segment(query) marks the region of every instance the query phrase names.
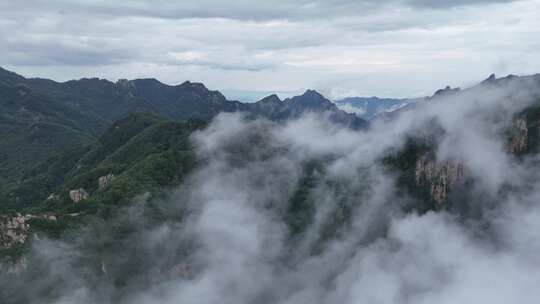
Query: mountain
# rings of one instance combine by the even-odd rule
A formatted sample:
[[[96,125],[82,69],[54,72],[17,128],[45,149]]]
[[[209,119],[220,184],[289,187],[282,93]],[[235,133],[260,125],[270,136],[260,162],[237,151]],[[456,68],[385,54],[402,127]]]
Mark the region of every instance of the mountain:
[[[115,122],[96,140],[56,155],[43,162],[24,175],[13,191],[19,198],[16,205],[8,206],[19,212],[24,212],[24,217],[13,211],[0,209],[0,273],[4,273],[6,262],[10,265],[15,259],[28,249],[29,235],[33,234],[35,239],[38,234],[54,238],[61,235],[70,229],[77,228],[88,219],[96,217],[106,219],[137,195],[148,193],[155,193],[154,199],[159,198],[166,190],[179,185],[199,163],[189,137],[192,133],[205,127],[207,123],[201,120],[190,120],[186,122],[179,122],[146,113],[135,113]],[[154,207],[146,216],[163,219],[165,215],[160,215],[159,207]],[[0,291],[0,300],[4,294]]]
[[[450,96],[459,92],[460,92],[461,89],[459,87],[455,88],[451,88],[450,86],[446,86],[446,87],[442,89],[438,89],[429,99],[442,98],[440,97]]]
[[[247,106],[247,115],[263,116],[272,121],[257,122],[234,115],[225,115],[211,121],[196,119],[181,121],[149,113],[132,113],[109,124],[100,135],[89,134],[90,139],[42,162],[20,178],[15,191],[25,205],[0,214],[0,302],[22,303],[74,301],[96,294],[96,303],[130,303],[137,290],[155,289],[157,293],[146,294],[148,301],[163,299],[163,292],[183,291],[174,296],[175,301],[187,290],[217,278],[219,285],[233,279],[249,300],[262,297],[268,302],[281,302],[265,287],[246,283],[245,276],[264,273],[266,281],[273,284],[285,275],[287,280],[275,290],[287,290],[286,299],[296,296],[294,288],[286,288],[291,281],[302,289],[305,278],[314,276],[325,283],[315,287],[335,291],[335,284],[367,271],[367,280],[373,265],[403,265],[413,260],[412,268],[424,267],[425,257],[439,261],[442,256],[425,242],[434,239],[454,245],[456,233],[466,232],[468,242],[457,241],[459,247],[440,267],[455,263],[458,253],[480,242],[470,262],[464,266],[468,271],[487,244],[505,246],[500,237],[507,237],[504,221],[515,216],[517,226],[528,225],[527,209],[516,215],[513,207],[526,208],[537,205],[540,137],[540,76],[494,79],[475,87],[433,96],[394,112],[414,115],[403,120],[374,125],[362,132],[343,132],[307,121],[301,130],[281,122],[310,112],[323,113],[350,127],[353,120],[315,90],[283,101],[273,95]],[[79,127],[69,117],[84,119],[74,108],[62,104],[49,116],[63,126]],[[35,94],[23,84],[7,85],[5,106],[24,104],[20,97]],[[55,101],[38,94],[28,105],[55,105]],[[21,121],[32,121],[16,111],[10,110],[9,116]],[[529,242],[532,225],[517,232],[527,234],[523,241]],[[359,263],[366,266],[351,273],[347,270]],[[398,252],[388,264],[386,256],[394,254]],[[232,276],[226,271],[235,266]]]
[[[255,117],[262,116],[272,120],[284,120],[297,118],[304,113],[325,113],[329,115],[330,120],[357,128],[366,125],[364,121],[346,113],[337,107],[329,100],[314,90],[308,90],[302,95],[282,101],[275,95],[271,95],[255,103],[244,103],[226,99],[220,92],[207,89],[203,84],[187,81],[179,85],[172,86],[164,84],[155,79],[140,79],[130,80],[122,79],[115,82],[97,78],[85,78],[61,83],[46,79],[32,78],[25,78],[15,73],[0,69],[0,81],[13,85],[24,85],[39,94],[87,115],[98,118],[109,123],[133,113],[146,112],[181,121],[191,119],[210,119],[219,113],[241,111]]]
[[[281,114],[285,106],[283,101],[276,95],[272,94],[254,103],[249,105],[250,111],[255,116],[262,116],[268,119],[272,120],[276,120],[281,118]]]
[[[1,135],[7,139],[0,143],[0,197],[3,207],[23,206],[29,204],[35,197],[22,195],[18,189],[28,187],[30,181],[20,180],[37,165],[49,158],[93,141],[112,123],[133,113],[152,113],[159,116],[179,121],[194,119],[208,120],[222,112],[244,112],[253,117],[263,116],[271,120],[284,120],[297,118],[304,113],[327,113],[330,120],[356,129],[367,126],[364,121],[340,110],[331,102],[315,91],[308,91],[303,95],[282,102],[275,94],[254,104],[250,104],[227,100],[220,92],[207,89],[203,84],[187,81],[179,85],[172,86],[164,84],[155,79],[120,80],[116,82],[95,78],[86,78],[64,82],[57,82],[46,79],[23,77],[15,73],[0,68],[0,117]]]
[[[524,76],[508,75],[504,77],[497,78],[495,74],[491,74],[488,78],[471,87],[464,89],[458,87],[454,88],[447,86],[441,89],[436,90],[432,96],[416,99],[414,103],[410,103],[393,111],[380,113],[373,118],[377,120],[389,121],[395,119],[400,115],[404,113],[413,111],[426,105],[431,102],[445,102],[454,98],[460,98],[460,96],[465,96],[475,94],[482,95],[492,89],[498,89],[505,92],[506,98],[510,99],[514,98],[513,95],[517,96],[531,94],[535,97],[537,93],[534,91],[540,84],[540,74]],[[496,97],[501,97],[497,95]]]
[[[177,86],[168,86],[152,79],[143,79],[131,81],[122,80],[115,83],[94,78],[60,83],[45,79],[29,79],[0,68],[0,137],[4,140],[0,141],[0,208],[21,208],[43,199],[43,197],[59,179],[58,169],[41,171],[41,164],[52,159],[64,159],[64,152],[72,153],[98,140],[99,136],[116,120],[132,113],[149,112],[179,120],[186,120],[195,117],[208,119],[222,111],[237,111],[239,104],[225,99],[219,92],[207,90],[202,84],[187,82]],[[54,173],[43,175],[50,170]],[[60,163],[61,167],[68,163]]]
[[[88,197],[92,210],[106,209],[107,205],[118,204],[138,194],[180,184],[185,175],[198,164],[189,137],[191,133],[204,127],[206,123],[201,120],[190,120],[186,122],[179,122],[146,113],[136,113],[116,122],[95,142],[77,151],[72,151],[43,163],[24,179],[22,185],[43,184],[48,181],[47,189],[41,189],[41,197],[34,195],[37,201],[45,202],[38,208],[41,212],[50,211],[64,214],[82,212],[85,204],[73,204],[74,200],[72,193],[78,191]],[[18,189],[22,192],[36,192],[32,187]]]
[[[25,82],[26,80],[25,78],[11,71],[6,70],[1,67],[0,68],[0,84],[7,85],[14,85],[16,84]]]
[[[389,98],[367,97],[350,97],[338,100],[335,102],[338,107],[343,110],[351,113],[355,113],[357,116],[366,120],[370,120],[380,113],[395,111],[414,102],[418,101],[418,99],[399,99]]]
[[[39,210],[53,211],[57,213],[65,206],[70,207],[70,213],[77,212],[69,191],[83,189],[88,195],[99,194],[99,198],[95,203],[94,207],[105,204],[105,202],[116,203],[130,198],[134,195],[169,185],[176,185],[181,177],[197,164],[188,138],[190,134],[206,125],[203,120],[190,120],[186,122],[179,122],[146,113],[135,113],[112,124],[97,140],[88,142],[54,155],[25,172],[10,190],[8,198],[15,197],[15,199],[5,201],[3,206],[19,210],[24,208],[40,206]],[[114,186],[106,191],[99,181],[100,177],[109,177],[115,180]]]
[[[186,81],[180,85],[170,86],[162,83],[155,79],[119,80],[115,83],[107,80],[95,78],[85,78],[61,83],[45,79],[27,79],[4,70],[0,75],[1,80],[5,74],[8,82],[12,84],[24,84],[33,89],[36,93],[48,96],[58,102],[89,115],[93,115],[110,122],[126,116],[130,113],[149,112],[176,120],[186,120],[192,118],[208,119],[221,112],[231,112],[241,110],[245,107],[240,102],[227,100],[220,92],[208,90],[203,84]]]
[[[12,191],[18,185],[20,178],[37,164],[44,161],[49,157],[53,155],[91,141],[106,128],[106,122],[97,117],[84,114],[59,102],[53,98],[39,94],[25,84],[19,82],[19,78],[14,74],[8,74],[2,73],[4,77],[0,81],[0,140],[0,196],[3,207],[16,205],[20,202],[18,198]]]
[[[366,128],[369,123],[353,114],[348,113],[340,109],[333,103],[315,90],[307,90],[304,94],[283,100],[282,102],[276,95],[271,95],[253,104],[249,105],[249,111],[258,116],[262,116],[275,121],[281,121],[298,118],[304,114],[311,113],[323,114],[327,115],[329,120],[335,123],[355,129],[359,129]]]

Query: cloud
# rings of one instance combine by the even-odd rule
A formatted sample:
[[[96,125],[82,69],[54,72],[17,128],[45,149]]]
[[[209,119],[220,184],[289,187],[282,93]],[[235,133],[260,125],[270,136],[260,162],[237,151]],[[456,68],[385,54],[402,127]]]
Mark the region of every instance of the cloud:
[[[71,1],[55,0],[46,2],[34,0],[21,5],[6,2],[2,7],[8,9],[16,8],[23,12],[34,11],[55,11],[65,14],[93,14],[118,17],[134,16],[139,17],[147,17],[168,19],[215,18],[223,18],[239,20],[304,20],[323,17],[352,16],[364,15],[376,10],[386,9],[392,6],[397,6],[417,8],[444,9],[456,7],[508,2],[501,0],[463,0],[441,1],[407,0],[373,1],[329,0],[302,0],[298,1],[282,0],[276,0],[271,3],[262,0],[252,1],[242,0],[230,3],[214,0],[202,0],[198,2],[173,2],[160,0],[156,1],[144,1],[130,0],[117,3],[112,3],[105,1],[91,1],[83,0]]]
[[[461,6],[466,6],[486,4],[502,3],[509,2],[505,0],[458,0],[444,1],[414,0],[407,0],[404,2],[412,6],[425,7],[435,9],[449,8]]]
[[[429,95],[435,90],[448,84],[455,86],[472,83],[494,72],[520,74],[535,73],[540,67],[534,52],[537,48],[534,37],[538,36],[538,0],[499,3],[495,1],[355,1],[236,1],[232,3],[208,0],[202,2],[136,1],[109,2],[105,1],[56,1],[0,1],[0,65],[28,76],[50,77],[59,81],[85,77],[124,78],[153,77],[172,84],[187,80],[200,81],[217,89],[261,91],[297,91],[308,88],[347,92],[356,95],[410,97]],[[199,59],[179,60],[170,54],[204,54]]]
[[[191,136],[202,164],[170,198],[152,203],[144,196],[106,221],[99,219],[60,241],[37,241],[28,258],[32,270],[18,277],[0,276],[1,294],[34,302],[49,297],[55,302],[104,303],[296,303],[424,303],[533,302],[539,295],[534,288],[540,278],[540,262],[536,253],[540,245],[539,227],[540,209],[537,203],[540,193],[536,155],[518,161],[503,152],[506,139],[500,132],[511,125],[512,116],[527,107],[540,96],[537,83],[524,81],[505,88],[481,87],[418,104],[415,110],[404,112],[392,121],[375,123],[369,131],[357,132],[335,126],[321,117],[311,115],[280,125],[266,120],[250,120],[237,114],[221,114],[205,129]],[[418,202],[398,191],[396,176],[383,167],[381,159],[389,151],[402,148],[406,138],[432,133],[434,124],[439,130],[436,160],[456,158],[466,163],[468,175],[473,181],[472,196],[465,203],[482,211],[479,216],[471,217],[454,208],[421,214],[403,211],[403,206]],[[300,197],[309,198],[299,211],[290,205]],[[165,217],[157,221],[148,215],[149,205]],[[26,293],[16,293],[22,285]]]
[[[263,53],[253,54],[246,53],[242,48],[232,48],[229,50],[210,50],[204,53],[195,51],[177,52],[169,53],[170,61],[171,64],[199,66],[205,66],[214,69],[252,71],[261,71],[271,69],[279,65]],[[237,56],[242,52],[247,54],[243,56]],[[223,54],[227,52],[228,54]]]

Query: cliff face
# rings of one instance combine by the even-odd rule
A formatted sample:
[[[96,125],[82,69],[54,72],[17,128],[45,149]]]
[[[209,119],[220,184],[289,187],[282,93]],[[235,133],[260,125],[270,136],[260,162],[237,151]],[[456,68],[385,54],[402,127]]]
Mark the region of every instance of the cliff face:
[[[101,191],[105,190],[113,180],[114,179],[114,175],[112,174],[107,174],[107,175],[99,177],[98,182],[98,189]]]
[[[432,199],[436,202],[438,207],[440,207],[446,202],[448,195],[452,188],[464,181],[464,166],[463,162],[455,160],[450,160],[440,163],[435,162],[433,159],[426,155],[422,155],[416,162],[415,173],[416,184],[419,186],[423,186],[428,187]]]
[[[20,214],[16,214],[16,215],[12,217],[8,217],[0,218],[0,248],[9,249],[16,245],[21,245],[25,243],[27,239],[28,235],[29,226],[27,221],[32,217],[28,215],[24,216]]]
[[[463,162],[458,160],[449,160],[438,164],[433,157],[423,154],[416,160],[415,169],[415,182],[418,187],[428,187],[431,198],[437,203],[439,208],[446,202],[448,195],[452,188],[464,181],[465,173]],[[506,151],[510,154],[518,156],[530,150],[535,143],[535,139],[538,137],[540,126],[540,120],[537,115],[523,115],[522,117],[514,119],[506,146]]]
[[[527,119],[521,118],[514,121],[512,131],[512,135],[509,143],[507,146],[507,151],[512,154],[519,154],[525,151],[527,147],[528,141],[527,142],[528,136],[528,132],[529,130],[527,124]]]
[[[89,194],[83,188],[79,188],[81,189],[70,190],[69,195],[72,201],[76,203],[88,198],[89,196]]]
[[[57,216],[51,213],[38,215],[28,214],[22,215],[18,213],[13,216],[0,216],[0,249],[8,249],[18,245],[23,245],[27,241],[29,233],[30,227],[29,221],[33,219],[39,219],[57,222]]]
[[[0,251],[18,250],[24,246],[29,241],[30,229],[30,221],[36,219],[57,222],[57,216],[51,213],[37,215],[31,214],[24,214],[16,213],[15,215],[9,216],[0,216]],[[26,258],[17,254],[9,253],[6,255],[0,255],[0,273],[19,273],[27,269],[28,265]],[[36,239],[38,234],[33,234]]]

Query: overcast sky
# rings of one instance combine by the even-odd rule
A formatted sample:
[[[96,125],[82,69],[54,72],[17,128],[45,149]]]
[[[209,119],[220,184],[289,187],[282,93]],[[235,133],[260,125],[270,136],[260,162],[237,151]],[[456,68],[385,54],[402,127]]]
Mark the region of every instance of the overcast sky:
[[[387,0],[310,0],[196,0],[186,1],[26,0],[22,1],[0,0],[0,66],[27,76],[46,77],[61,81],[89,76],[109,79],[153,77],[172,85],[188,80],[204,82],[209,88],[223,90],[229,98],[252,98],[272,92],[291,94],[310,88],[317,89],[330,97],[357,96],[408,97],[426,95],[443,86],[469,86],[493,73],[502,76],[509,74],[531,74],[540,72],[540,0],[505,1],[489,0]]]

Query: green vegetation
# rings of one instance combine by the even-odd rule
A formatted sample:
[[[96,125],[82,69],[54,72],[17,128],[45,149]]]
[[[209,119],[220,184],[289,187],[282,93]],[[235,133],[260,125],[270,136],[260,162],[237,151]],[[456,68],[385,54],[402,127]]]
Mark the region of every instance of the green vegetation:
[[[33,170],[36,165],[52,157],[52,161],[59,160],[60,155],[72,155],[64,152],[92,142],[97,134],[105,128],[102,121],[86,116],[75,110],[64,106],[53,100],[35,93],[24,85],[9,86],[0,84],[0,140],[0,194],[1,206],[5,208],[19,208],[28,206],[30,202],[36,199],[33,193],[46,193],[51,182],[47,178],[54,178],[54,171],[41,178],[42,182],[36,183],[23,177],[42,173],[42,171]],[[16,189],[35,189],[26,197],[25,191],[20,191]]]
[[[133,113],[151,113],[170,119],[184,121],[194,118],[208,119],[223,111],[236,111],[243,107],[240,103],[228,100],[217,91],[210,91],[202,84],[187,82],[177,86],[168,86],[154,79],[122,80],[115,83],[97,78],[75,80],[61,83],[45,79],[28,79],[0,68],[0,208],[11,208],[20,209],[34,205],[48,196],[64,180],[88,171],[88,167],[97,168],[97,164],[127,165],[132,161],[138,161],[142,159],[117,160],[124,157],[146,157],[147,147],[136,148],[142,151],[139,156],[131,154],[133,147],[126,147],[115,155],[109,155],[114,151],[127,139],[145,129],[148,125],[163,119],[156,117],[138,122],[131,122],[129,127],[99,138],[112,123]],[[89,155],[80,150],[93,145],[97,142],[102,147],[98,149],[93,148]],[[132,144],[159,144],[159,137],[156,142],[149,143],[141,141]],[[126,167],[115,167],[113,171],[124,171]],[[75,161],[80,168],[72,170]],[[162,147],[156,147],[155,151],[163,152]],[[110,156],[110,160],[105,161],[103,155]],[[85,160],[79,159],[84,154]],[[123,127],[115,123],[115,127]]]
[[[534,106],[527,109],[521,113],[521,116],[525,118],[527,122],[527,126],[528,130],[527,135],[527,142],[526,153],[538,153],[540,150],[540,106]],[[536,104],[540,103],[539,99]]]
[[[323,169],[321,163],[316,161],[310,161],[304,164],[303,173],[289,202],[285,220],[288,226],[290,232],[293,236],[304,232],[312,222],[315,211],[314,200],[310,197],[313,195],[312,191],[320,181],[321,170]]]
[[[397,179],[397,185],[402,197],[411,196],[416,199],[413,204],[404,207],[405,209],[414,210],[421,213],[426,212],[435,208],[436,204],[431,195],[429,187],[424,187],[417,185],[415,175],[416,163],[419,157],[423,155],[433,155],[436,145],[436,137],[421,138],[408,138],[402,149],[398,151],[389,151],[382,161],[385,166],[391,173],[396,175]]]
[[[68,231],[89,223],[99,218],[103,219],[117,215],[118,211],[136,196],[149,192],[146,208],[149,216],[159,221],[166,218],[165,213],[155,202],[167,194],[167,190],[181,183],[198,164],[190,138],[193,132],[206,126],[206,121],[192,120],[184,123],[171,121],[151,114],[140,113],[131,115],[115,123],[96,141],[51,158],[31,170],[25,175],[22,184],[13,192],[36,199],[23,210],[19,209],[22,214],[54,214],[56,220],[49,220],[41,217],[33,218],[28,221],[30,228],[29,235],[38,232],[54,238],[59,237]],[[89,197],[81,201],[75,202],[69,197],[69,190],[84,188]],[[0,251],[0,257],[17,256],[25,250],[25,245]],[[110,174],[115,175],[105,188],[98,188],[99,178]],[[13,215],[15,211],[8,211]]]
[[[198,164],[189,137],[192,132],[205,126],[205,122],[192,120],[185,123],[175,122],[160,118],[150,114],[134,114],[114,124],[94,145],[80,149],[78,157],[68,165],[60,167],[58,162],[50,162],[51,166],[43,172],[53,172],[54,176],[49,176],[44,180],[51,181],[54,195],[50,198],[32,206],[31,212],[54,212],[60,216],[80,212],[90,213],[120,205],[137,195],[147,192],[157,192],[180,183],[191,170]],[[69,190],[82,188],[89,194],[89,198],[77,203],[73,202],[69,196]],[[98,179],[109,174],[115,175],[113,179],[105,189],[98,189]],[[32,182],[40,182],[31,177]],[[69,157],[60,157],[64,159]]]

